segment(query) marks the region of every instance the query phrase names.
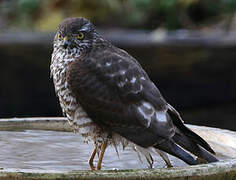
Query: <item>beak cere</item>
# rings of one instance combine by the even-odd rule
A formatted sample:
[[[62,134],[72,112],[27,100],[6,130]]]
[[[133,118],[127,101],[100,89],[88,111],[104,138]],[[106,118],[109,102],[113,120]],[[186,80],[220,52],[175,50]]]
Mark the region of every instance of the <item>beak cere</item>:
[[[65,38],[64,36],[64,41],[63,46],[65,49],[72,44],[71,43],[70,40],[69,42],[67,35]]]

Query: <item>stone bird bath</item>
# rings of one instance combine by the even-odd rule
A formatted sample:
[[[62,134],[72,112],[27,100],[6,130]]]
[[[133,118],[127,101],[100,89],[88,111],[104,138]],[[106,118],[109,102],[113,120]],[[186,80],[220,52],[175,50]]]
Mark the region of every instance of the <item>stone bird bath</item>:
[[[173,157],[170,158],[175,167],[171,168],[163,168],[164,164],[159,157],[155,157],[155,169],[148,169],[146,163],[141,163],[138,158],[135,152],[131,151],[129,147],[125,150],[120,149],[120,157],[118,158],[114,149],[111,147],[105,155],[104,160],[103,170],[99,171],[88,171],[89,167],[87,161],[92,150],[92,143],[87,144],[83,143],[79,135],[71,133],[72,129],[69,126],[65,118],[14,118],[10,119],[0,119],[0,180],[31,179],[57,180],[78,179],[120,179],[124,180],[133,179],[195,179],[236,179],[236,132],[215,128],[187,125],[194,131],[207,140],[216,152],[217,156],[220,160],[219,162],[210,164],[205,164],[193,166],[189,166]]]

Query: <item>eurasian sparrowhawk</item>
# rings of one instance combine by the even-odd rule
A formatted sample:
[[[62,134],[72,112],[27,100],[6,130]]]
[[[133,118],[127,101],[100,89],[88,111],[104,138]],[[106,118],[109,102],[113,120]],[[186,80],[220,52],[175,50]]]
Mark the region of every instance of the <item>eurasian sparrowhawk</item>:
[[[179,113],[169,104],[165,100],[155,85],[137,61],[125,51],[116,47],[102,37],[96,30],[93,24],[88,20],[84,18],[70,18],[63,21],[59,26],[55,37],[50,69],[53,79],[56,93],[59,99],[62,110],[67,117],[71,125],[84,137],[86,142],[90,140],[94,142],[95,148],[89,161],[91,169],[95,169],[93,162],[96,152],[100,152],[97,169],[101,169],[101,165],[104,153],[107,145],[112,145],[116,148],[119,143],[125,146],[129,143],[134,147],[134,149],[144,155],[151,167],[153,162],[150,150],[154,148],[163,158],[168,166],[172,166],[165,152],[177,157],[182,160],[191,165],[199,164],[196,157],[203,159],[207,162],[214,162],[218,160],[213,156],[214,152],[207,142],[184,125]]]

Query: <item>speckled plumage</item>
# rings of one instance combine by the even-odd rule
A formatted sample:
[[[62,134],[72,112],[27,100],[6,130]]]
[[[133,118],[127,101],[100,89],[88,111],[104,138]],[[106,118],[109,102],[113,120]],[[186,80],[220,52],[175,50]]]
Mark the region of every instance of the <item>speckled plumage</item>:
[[[62,109],[63,114],[67,117],[69,123],[74,129],[74,133],[80,133],[84,138],[84,142],[93,141],[95,145],[98,149],[101,147],[101,143],[106,140],[109,140],[109,144],[113,144],[115,147],[121,143],[126,148],[128,141],[116,134],[113,134],[113,139],[109,139],[107,133],[103,131],[100,127],[89,118],[87,114],[83,109],[76,98],[73,94],[68,85],[66,74],[70,64],[76,59],[80,60],[83,56],[83,50],[79,50],[74,48],[70,51],[61,47],[58,43],[54,43],[54,47],[52,55],[50,69],[53,80],[55,87],[55,91],[59,99],[60,105]],[[56,35],[54,41],[57,41],[57,35]]]
[[[76,98],[68,87],[68,83],[66,79],[66,71],[67,71],[70,64],[77,58],[79,59],[82,55],[81,52],[77,51],[76,50],[70,53],[62,48],[56,43],[54,43],[54,49],[52,54],[51,67],[50,65],[51,73],[52,78],[53,76],[53,80],[55,87],[55,91],[59,99],[60,105],[64,114],[65,114],[70,124],[74,128],[74,132],[78,132],[84,137],[86,142],[91,140],[96,141],[99,137],[97,136],[98,132],[103,137],[102,133],[100,129],[88,116],[79,103],[76,99]]]
[[[124,147],[128,143],[132,145],[135,150],[144,155],[151,167],[153,162],[150,153],[153,149],[161,155],[168,165],[170,165],[167,155],[163,151],[175,156],[190,164],[198,164],[197,160],[184,150],[185,149],[195,155],[200,157],[208,162],[213,162],[218,160],[208,152],[214,153],[210,146],[200,137],[185,126],[177,111],[170,105],[166,102],[154,84],[136,60],[126,52],[114,46],[97,33],[94,27],[87,19],[81,18],[72,18],[64,20],[60,25],[54,40],[54,48],[50,67],[55,87],[56,94],[58,95],[62,110],[75,130],[82,134],[86,141],[92,140],[99,151],[103,143],[113,144],[115,148],[120,142]]]

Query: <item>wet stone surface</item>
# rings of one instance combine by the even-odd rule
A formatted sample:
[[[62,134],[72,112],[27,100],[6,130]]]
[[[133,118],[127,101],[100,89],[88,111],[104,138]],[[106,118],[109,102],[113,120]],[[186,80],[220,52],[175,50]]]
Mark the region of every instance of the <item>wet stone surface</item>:
[[[0,131],[0,168],[7,170],[55,170],[59,171],[84,170],[89,169],[88,160],[93,148],[93,144],[91,143],[87,144],[83,142],[80,135],[69,132],[48,131],[38,130],[26,130],[22,131]],[[111,145],[106,151],[103,163],[103,169],[137,169],[148,168],[148,165],[143,157],[143,164],[139,161],[137,153],[132,150],[130,146],[124,150],[119,146],[119,157],[118,157],[114,148]],[[153,167],[159,167],[161,168],[165,166],[164,162],[157,155],[153,155],[155,162]],[[177,166],[186,166],[185,163],[171,156],[172,165]],[[98,161],[96,156],[95,163]]]

